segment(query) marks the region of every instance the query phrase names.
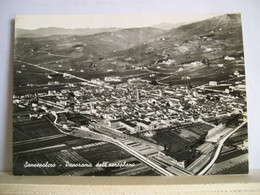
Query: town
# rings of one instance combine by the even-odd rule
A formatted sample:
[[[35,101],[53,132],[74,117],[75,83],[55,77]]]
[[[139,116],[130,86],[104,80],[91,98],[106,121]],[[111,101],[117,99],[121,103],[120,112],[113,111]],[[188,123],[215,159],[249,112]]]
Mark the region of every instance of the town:
[[[46,118],[64,134],[69,135],[83,137],[84,132],[88,132],[88,138],[101,139],[112,143],[119,142],[124,145],[132,150],[131,154],[136,152],[148,158],[154,163],[150,167],[159,166],[159,173],[161,167],[166,167],[166,175],[171,174],[175,175],[198,174],[211,159],[217,149],[217,143],[233,129],[225,125],[231,121],[231,126],[244,125],[246,120],[245,83],[244,76],[235,70],[231,80],[222,82],[212,81],[203,85],[178,85],[172,86],[152,85],[148,81],[138,78],[130,79],[125,83],[115,83],[114,79],[93,79],[87,82],[70,83],[59,89],[44,92],[27,94],[19,96],[14,95],[13,100],[14,106],[21,108],[28,108],[26,112],[15,115],[14,122],[32,121]],[[247,142],[237,142],[237,148],[247,149]],[[54,73],[51,77],[74,77],[67,74]],[[58,83],[56,82],[48,82],[49,87]],[[77,149],[84,148],[84,146],[78,146]],[[23,67],[31,65],[22,64]],[[106,135],[110,138],[102,138]],[[116,82],[120,81],[118,76]],[[133,155],[139,158],[138,154]],[[232,81],[237,79],[241,81]]]

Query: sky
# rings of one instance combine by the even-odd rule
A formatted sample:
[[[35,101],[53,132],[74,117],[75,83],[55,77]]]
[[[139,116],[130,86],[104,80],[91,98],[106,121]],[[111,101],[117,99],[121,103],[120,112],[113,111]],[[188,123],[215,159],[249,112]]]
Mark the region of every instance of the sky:
[[[217,16],[222,14],[200,14],[193,15],[195,14],[190,15],[186,14],[187,15],[16,15],[15,24],[16,28],[28,29],[32,30],[33,29],[51,27],[68,28],[72,29],[79,28],[104,28],[113,27],[124,28],[143,27],[150,26],[158,24],[165,22],[166,23],[175,24],[185,22],[193,22]]]

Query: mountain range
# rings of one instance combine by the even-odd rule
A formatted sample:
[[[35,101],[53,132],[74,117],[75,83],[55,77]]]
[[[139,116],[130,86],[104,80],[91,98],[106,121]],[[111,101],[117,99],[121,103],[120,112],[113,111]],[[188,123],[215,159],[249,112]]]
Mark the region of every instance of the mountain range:
[[[176,71],[184,65],[196,61],[200,61],[209,64],[225,63],[222,58],[227,55],[239,58],[243,55],[243,44],[241,18],[240,14],[227,14],[187,24],[178,24],[176,28],[172,24],[164,23],[151,27],[119,29],[115,28],[95,29],[66,29],[54,28],[31,30],[26,30],[16,29],[16,54],[24,59],[24,61],[39,62],[43,57],[43,53],[36,54],[33,59],[25,52],[32,51],[38,51],[71,57],[66,62],[66,66],[74,66],[74,63],[82,69],[89,67],[93,64],[97,65],[95,69],[102,72],[108,69],[120,70],[124,67],[133,66],[138,67],[148,67],[158,72],[158,63],[161,72],[166,72]],[[225,74],[225,79],[234,69],[234,65],[229,64],[228,71],[223,69],[211,70],[203,66],[200,73],[194,69],[190,69],[186,71],[178,72],[178,76],[174,79],[180,79],[184,75],[192,75],[193,78],[202,76],[206,78],[210,79],[217,75],[216,70],[221,74]],[[53,60],[54,56],[49,55],[43,58]],[[79,67],[74,67],[75,69],[79,69]]]
[[[89,35],[104,32],[111,32],[121,29],[119,28],[113,28],[115,27],[107,28],[86,28],[70,29],[53,27],[49,27],[47,28],[42,28],[31,30],[16,28],[16,36],[19,37],[38,37],[56,35]]]
[[[47,28],[40,28],[32,30],[17,28],[16,29],[16,36],[19,37],[38,37],[56,35],[90,35],[105,32],[112,32],[117,31],[123,29],[121,28],[112,27],[108,28],[81,28],[73,29],[61,28],[53,27],[49,27]],[[155,28],[163,30],[169,30],[185,24],[188,24],[186,23],[181,23],[173,24],[162,22],[164,23],[162,23],[155,25],[149,27],[151,28]],[[134,28],[132,29],[136,29],[138,28]]]

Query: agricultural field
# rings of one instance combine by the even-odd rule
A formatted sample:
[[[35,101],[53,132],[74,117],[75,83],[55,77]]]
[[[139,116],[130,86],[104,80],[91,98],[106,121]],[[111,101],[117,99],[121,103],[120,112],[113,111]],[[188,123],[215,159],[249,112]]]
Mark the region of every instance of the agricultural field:
[[[24,141],[24,140],[40,138],[42,137],[56,135],[61,133],[52,125],[51,125],[49,121],[42,119],[36,119],[36,120],[24,122],[14,123],[14,134],[13,138],[14,142],[19,141]]]
[[[31,65],[26,64],[19,62],[15,62],[14,65],[14,84],[13,82],[14,90],[14,95],[21,95],[37,93],[42,92],[46,92],[49,90],[55,90],[63,88],[65,88],[65,84],[70,83],[76,83],[81,82],[77,79],[72,78],[70,79],[64,79],[62,74],[60,75],[53,75],[53,73],[49,71],[38,68]]]
[[[189,142],[181,137],[176,133],[175,134],[174,130],[166,130],[162,131],[158,131],[157,130],[156,135],[151,138],[157,142],[157,144],[168,147],[170,151],[174,151],[178,150],[182,148],[184,148],[190,145],[190,142]]]
[[[64,138],[59,140],[59,142],[55,139],[56,146],[62,143],[65,144],[61,147],[46,150],[42,150],[39,152],[33,152],[27,153],[22,155],[14,156],[15,170],[18,175],[20,174],[20,168],[24,167],[26,162],[33,163],[31,164],[48,162],[51,163],[55,162],[56,166],[55,168],[43,168],[35,170],[35,168],[26,168],[26,174],[35,175],[46,175],[44,174],[53,175],[105,175],[109,173],[111,175],[157,175],[157,173],[151,170],[151,168],[144,164],[139,161],[126,152],[125,152],[112,144],[97,141],[78,138],[71,137],[71,138],[64,142]],[[134,164],[134,167],[100,167],[96,164],[103,163],[104,162],[117,163],[121,163],[125,162]],[[83,164],[92,165],[92,167],[69,167],[66,163],[75,164]],[[39,143],[36,147],[41,147],[41,141]]]

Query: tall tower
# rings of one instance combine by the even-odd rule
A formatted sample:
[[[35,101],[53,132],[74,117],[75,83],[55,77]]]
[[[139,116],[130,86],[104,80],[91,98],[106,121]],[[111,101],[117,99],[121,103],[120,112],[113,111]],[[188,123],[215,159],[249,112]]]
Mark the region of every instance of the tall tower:
[[[159,92],[159,96],[162,97],[162,89],[160,87]]]
[[[92,103],[88,104],[90,105],[91,112],[93,112],[93,104]]]
[[[140,94],[138,88],[136,91],[137,95],[136,99],[137,97],[137,101],[141,100],[140,99]]]

